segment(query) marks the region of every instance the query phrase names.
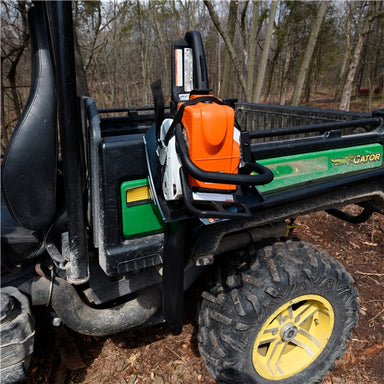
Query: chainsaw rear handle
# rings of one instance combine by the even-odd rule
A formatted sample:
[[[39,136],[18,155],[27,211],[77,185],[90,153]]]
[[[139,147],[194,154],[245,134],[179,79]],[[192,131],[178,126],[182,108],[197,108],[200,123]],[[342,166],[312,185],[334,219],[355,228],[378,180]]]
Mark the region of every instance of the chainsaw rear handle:
[[[218,172],[205,171],[195,165],[190,158],[188,154],[188,150],[184,140],[181,124],[178,124],[175,130],[176,141],[181,163],[189,174],[196,179],[201,181],[218,183],[222,184],[245,185],[263,185],[271,182],[274,176],[271,170],[257,163],[246,163],[246,168],[249,172],[256,172],[258,175],[222,173]]]

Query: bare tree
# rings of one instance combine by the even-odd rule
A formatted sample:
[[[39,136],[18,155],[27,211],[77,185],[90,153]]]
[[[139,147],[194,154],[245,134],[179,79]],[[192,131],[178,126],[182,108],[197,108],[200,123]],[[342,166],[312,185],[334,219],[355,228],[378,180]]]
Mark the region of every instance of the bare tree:
[[[344,54],[342,57],[341,66],[340,64],[338,75],[338,82],[339,86],[336,87],[335,98],[335,103],[334,105],[336,109],[336,104],[340,103],[341,94],[346,75],[348,64],[349,59],[350,61],[351,55],[351,34],[350,36],[351,31],[352,19],[354,15],[356,9],[359,3],[357,2],[346,2],[346,6],[347,8],[346,13],[342,16],[346,23],[343,23],[344,28],[343,29],[343,34],[345,42]]]
[[[313,54],[318,36],[323,19],[328,6],[328,1],[321,1],[313,26],[307,45],[298,75],[292,99],[291,104],[294,105],[299,105],[303,89],[304,84],[308,71],[311,59]]]
[[[259,102],[260,97],[265,76],[266,68],[269,56],[271,45],[272,37],[274,26],[276,13],[278,5],[278,1],[273,1],[269,13],[269,20],[267,25],[263,49],[258,69],[258,73],[254,90],[252,101],[255,102]]]
[[[232,81],[231,76],[231,62],[232,62],[230,54],[228,50],[225,50],[224,55],[224,64],[222,73],[222,77],[221,96],[225,98],[230,97],[231,81]],[[229,42],[233,47],[235,37],[237,16],[238,6],[238,1],[231,0],[229,6],[227,23],[226,28],[226,34],[227,32]]]
[[[217,30],[223,39],[225,43],[235,69],[236,75],[240,83],[242,91],[245,96],[246,93],[246,82],[240,65],[238,62],[234,47],[233,46],[227,32],[222,25],[217,14],[214,9],[212,2],[208,0],[204,0],[204,4],[205,4],[208,10],[212,20]]]
[[[257,34],[258,30],[259,14],[259,5],[258,1],[254,0],[252,2],[253,5],[251,29],[249,42],[248,53],[247,77],[246,100],[251,100],[253,87],[253,74],[255,70],[256,56]]]
[[[363,48],[364,43],[372,25],[372,21],[377,17],[381,17],[384,16],[384,10],[379,10],[380,5],[381,7],[381,2],[366,2],[366,9],[367,7],[365,18],[363,22],[363,26],[353,52],[352,58],[349,66],[346,78],[341,95],[339,109],[348,111],[350,108],[350,103],[352,91],[352,87],[360,60]]]

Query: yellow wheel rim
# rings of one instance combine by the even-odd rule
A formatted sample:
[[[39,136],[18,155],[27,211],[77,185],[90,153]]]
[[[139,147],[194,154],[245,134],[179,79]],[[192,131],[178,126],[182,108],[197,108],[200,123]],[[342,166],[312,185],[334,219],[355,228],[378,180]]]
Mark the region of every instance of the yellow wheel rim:
[[[334,312],[330,303],[323,297],[316,295],[303,295],[289,301],[277,309],[266,321],[258,334],[254,343],[252,358],[254,367],[258,374],[266,379],[278,381],[293,376],[306,368],[317,359],[326,346],[331,336],[334,325]]]

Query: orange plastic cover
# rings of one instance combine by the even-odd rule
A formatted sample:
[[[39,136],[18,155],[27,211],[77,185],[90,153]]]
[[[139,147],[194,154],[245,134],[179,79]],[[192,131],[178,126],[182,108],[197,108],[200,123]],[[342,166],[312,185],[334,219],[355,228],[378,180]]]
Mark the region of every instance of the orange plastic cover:
[[[214,103],[199,103],[195,105],[185,107],[182,118],[182,122],[185,128],[189,147],[189,156],[196,166],[206,171],[230,173],[238,173],[238,169],[240,158],[240,153],[239,138],[234,137],[234,111],[231,107]],[[217,189],[232,190],[236,189],[236,185],[202,182],[190,177],[189,182],[191,186],[213,189]]]

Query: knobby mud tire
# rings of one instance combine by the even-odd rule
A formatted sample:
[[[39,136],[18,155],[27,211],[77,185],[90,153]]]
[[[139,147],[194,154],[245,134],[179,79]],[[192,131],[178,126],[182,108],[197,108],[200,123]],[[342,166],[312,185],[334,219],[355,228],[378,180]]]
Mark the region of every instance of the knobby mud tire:
[[[333,259],[325,252],[308,243],[288,241],[259,249],[254,257],[249,257],[247,262],[243,262],[231,272],[226,274],[209,292],[204,292],[199,315],[199,350],[210,372],[219,383],[269,384],[276,383],[284,384],[319,383],[325,374],[334,367],[334,363],[345,353],[352,329],[357,325],[357,313],[359,308],[357,291],[353,286],[353,279],[339,262]],[[290,313],[303,314],[310,306],[312,302],[317,310],[317,316],[306,316],[305,328],[302,332],[318,337],[325,333],[325,340],[317,341],[319,348],[308,339],[311,354],[308,362],[308,353],[296,344],[295,330],[301,332],[300,327],[294,328],[294,318],[288,326]],[[281,338],[280,344],[262,345],[263,334],[270,331],[272,323],[277,325],[274,338]],[[268,359],[273,360],[276,367],[272,367],[277,374],[270,372]],[[292,354],[290,363],[282,368],[285,357]],[[289,330],[294,338],[293,342],[288,341]],[[317,325],[324,328],[322,333],[315,329]],[[274,355],[272,351],[273,347],[280,351]],[[264,357],[261,353],[263,347],[266,351]],[[292,351],[296,351],[296,358]]]

